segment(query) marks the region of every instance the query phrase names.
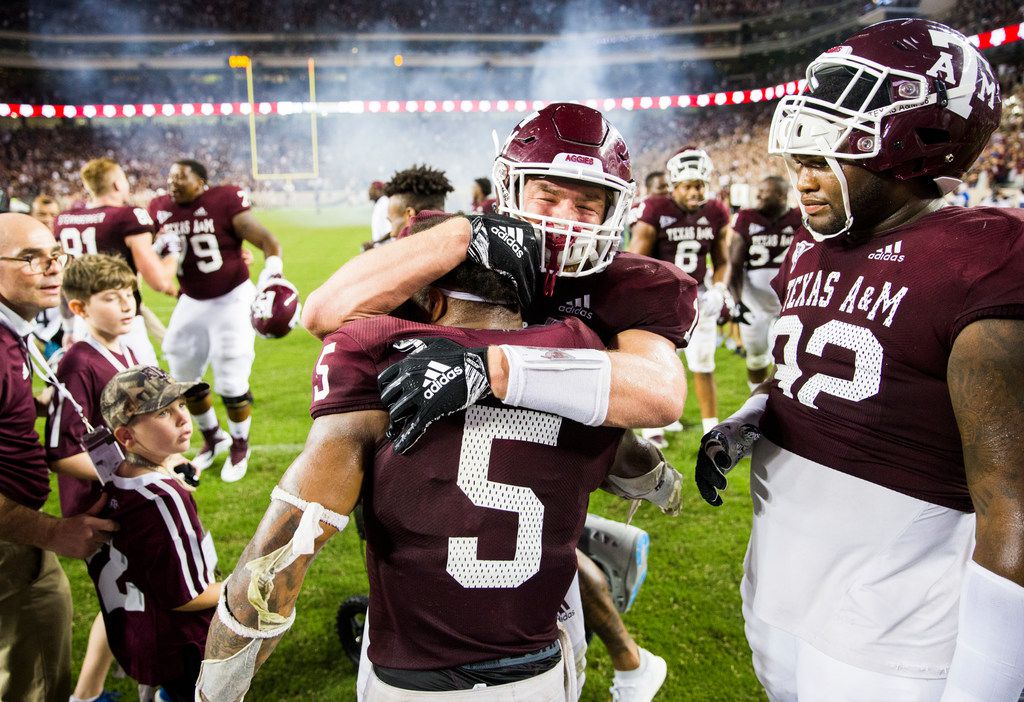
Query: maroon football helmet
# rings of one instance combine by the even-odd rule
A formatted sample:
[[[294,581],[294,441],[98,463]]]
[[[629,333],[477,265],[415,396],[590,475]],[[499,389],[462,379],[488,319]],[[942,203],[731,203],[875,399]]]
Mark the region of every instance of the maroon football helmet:
[[[620,134],[597,110],[576,103],[554,103],[522,120],[511,132],[494,163],[492,180],[496,187],[498,212],[531,222],[542,237],[542,270],[552,274],[570,277],[594,274],[604,269],[612,260],[624,230],[636,185],[632,179],[629,152]],[[604,221],[598,225],[536,215],[525,210],[523,195],[525,183],[531,177],[559,178],[599,185],[609,190],[609,199]]]
[[[902,180],[930,176],[943,193],[955,188],[964,172],[972,165],[999,124],[1001,111],[1000,88],[987,61],[965,36],[946,26],[923,18],[884,21],[867,28],[816,58],[806,71],[808,93],[785,97],[776,108],[769,135],[769,153],[787,156],[822,156],[840,179],[848,218],[844,234],[852,224],[847,185],[837,161],[846,159],[874,172],[887,172]]]
[[[282,277],[272,277],[257,292],[250,309],[250,321],[255,331],[264,338],[280,338],[288,334],[298,323],[301,311],[301,305],[298,292],[294,285]]]

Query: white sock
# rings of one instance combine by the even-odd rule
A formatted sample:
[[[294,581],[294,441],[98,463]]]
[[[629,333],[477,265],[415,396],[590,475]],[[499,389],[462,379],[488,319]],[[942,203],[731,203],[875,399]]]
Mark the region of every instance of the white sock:
[[[69,698],[69,702],[93,702],[98,699],[102,695],[102,691],[99,695],[89,698],[79,698],[72,695]]]
[[[707,418],[702,418],[702,427],[705,434],[716,426],[719,422],[718,417],[711,417]]]
[[[240,422],[236,422],[228,418],[228,429],[232,438],[247,439],[249,434],[252,418],[250,417]]]
[[[218,420],[214,409],[212,407],[200,415],[194,415],[194,416],[201,431],[206,431],[214,429],[218,427]]]

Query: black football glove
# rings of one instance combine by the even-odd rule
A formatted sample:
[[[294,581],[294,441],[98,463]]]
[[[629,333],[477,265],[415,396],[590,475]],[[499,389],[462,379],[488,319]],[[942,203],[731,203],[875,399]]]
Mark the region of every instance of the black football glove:
[[[416,350],[383,371],[378,377],[381,398],[389,413],[387,437],[393,441],[394,452],[401,454],[409,450],[432,423],[446,416],[462,410],[491,394],[485,348],[464,348],[450,339],[406,339],[403,345],[417,345]]]
[[[726,474],[734,468],[742,459],[750,454],[754,443],[762,436],[759,429],[751,424],[741,424],[737,421],[726,420],[716,426],[702,437],[701,444],[698,451],[695,472],[695,480],[702,498],[712,506],[720,506],[723,502],[718,491],[724,490],[727,485]]]
[[[738,301],[730,311],[730,314],[733,321],[739,324],[751,325],[752,321],[752,311],[744,302]]]
[[[497,273],[514,285],[519,299],[521,309],[525,311],[530,308],[537,286],[537,281],[540,265],[540,244],[533,228],[529,223],[502,215],[494,214],[472,214],[467,216],[473,229],[467,253],[468,258]]]

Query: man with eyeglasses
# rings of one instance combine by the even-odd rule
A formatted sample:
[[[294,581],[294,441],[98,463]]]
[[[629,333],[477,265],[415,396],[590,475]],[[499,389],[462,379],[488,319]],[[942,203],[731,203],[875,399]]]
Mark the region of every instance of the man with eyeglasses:
[[[57,519],[39,511],[49,495],[49,477],[44,451],[34,427],[37,411],[32,392],[32,362],[26,337],[31,333],[36,313],[58,305],[64,265],[68,257],[46,226],[25,214],[0,213],[0,421],[0,574],[0,700],[65,701],[70,693],[71,598],[68,581],[54,554],[85,559],[118,527],[111,521],[94,517],[102,502],[86,513],[69,519]]]

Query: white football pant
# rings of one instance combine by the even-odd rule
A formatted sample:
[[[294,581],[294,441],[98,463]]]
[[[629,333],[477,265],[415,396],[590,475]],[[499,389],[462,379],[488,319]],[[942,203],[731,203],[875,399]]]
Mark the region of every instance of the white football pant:
[[[250,321],[250,307],[255,295],[255,285],[247,280],[225,295],[208,300],[198,300],[183,294],[179,299],[171,316],[162,347],[168,362],[171,376],[178,382],[200,381],[208,365],[212,362],[214,377],[213,391],[224,397],[238,397],[249,391],[249,378],[255,357],[254,345],[256,335]]]

